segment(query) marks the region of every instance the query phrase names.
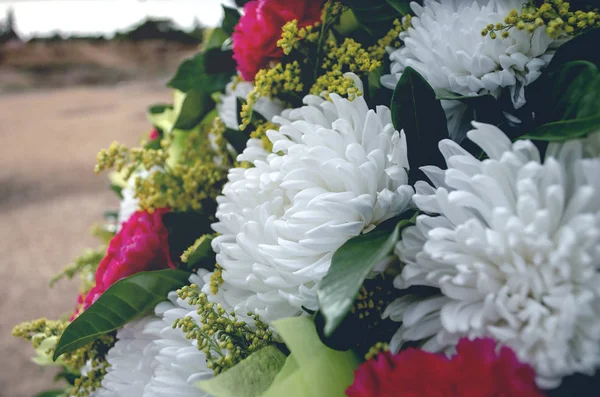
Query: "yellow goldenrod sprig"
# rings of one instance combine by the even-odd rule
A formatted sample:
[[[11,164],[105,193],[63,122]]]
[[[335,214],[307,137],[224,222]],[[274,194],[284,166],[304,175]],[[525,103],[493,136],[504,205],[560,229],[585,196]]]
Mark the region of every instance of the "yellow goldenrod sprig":
[[[219,264],[215,264],[215,269],[212,273],[210,277],[210,290],[212,295],[216,295],[218,292],[219,288],[224,282],[224,281],[222,277],[223,269]]]
[[[73,263],[68,265],[58,274],[50,279],[50,286],[52,286],[58,281],[64,278],[72,279],[75,275],[80,274],[82,281],[82,292],[86,292],[93,287],[94,281],[93,277],[100,262],[106,254],[106,246],[102,246],[96,249],[87,249],[79,256],[74,259]]]
[[[200,291],[198,285],[192,284],[177,291],[180,298],[187,301],[191,306],[197,306],[198,322],[189,316],[178,320],[173,324],[173,328],[181,328],[186,334],[187,339],[197,340],[198,348],[206,354],[207,365],[216,375],[227,370],[254,352],[275,342],[273,333],[269,329],[267,324],[260,320],[259,316],[248,312],[248,316],[252,318],[254,323],[253,327],[244,321],[239,320],[233,312],[229,313],[219,305],[209,301],[206,295]]]
[[[103,336],[84,346],[61,356],[58,362],[65,367],[67,371],[75,376],[74,384],[69,391],[69,396],[84,397],[88,396],[99,387],[109,365],[105,358],[108,351],[115,344],[115,337],[113,333]],[[57,342],[70,322],[59,320],[55,321],[42,318],[37,320],[20,324],[13,328],[13,336],[29,341],[40,356],[45,357],[47,362],[51,362]],[[88,366],[88,370],[82,373],[84,366]]]
[[[349,72],[357,74],[366,74],[372,72],[381,66],[381,61],[375,59],[363,48],[361,44],[350,38],[346,38],[339,46],[334,39],[328,41],[326,48],[326,56],[321,66],[324,71],[318,78],[310,90],[310,93],[315,95],[324,94],[327,99],[330,93],[336,93],[340,95],[346,96],[351,100],[363,94],[356,86],[353,80],[344,76],[344,73]]]
[[[398,47],[402,44],[399,36],[402,31],[406,31],[411,25],[411,16],[409,15],[403,18],[402,23],[399,19],[394,20],[393,26],[391,30],[375,44],[369,47],[367,50],[372,59],[382,61],[385,55],[387,54],[386,49],[388,47]]]
[[[520,12],[515,9],[511,10],[502,23],[490,24],[481,31],[482,36],[488,36],[495,40],[499,35],[503,38],[509,37],[511,28],[532,33],[539,27],[545,27],[546,33],[552,38],[556,39],[565,36],[573,36],[581,33],[589,29],[600,26],[600,15],[597,10],[587,11],[578,10],[574,11],[569,10],[571,6],[569,2],[562,0],[545,0],[542,4],[538,6],[532,1],[525,4]]]
[[[294,49],[302,51],[301,41],[306,41],[310,43],[315,43],[318,41],[320,33],[317,29],[321,24],[318,22],[313,25],[310,25],[302,28],[298,28],[298,21],[295,19],[288,22],[282,27],[282,36],[277,42],[277,46],[283,49],[284,55],[289,55]]]
[[[292,95],[296,96],[303,91],[304,87],[301,76],[301,68],[298,61],[294,61],[285,65],[280,63],[271,68],[261,70],[256,74],[254,83],[255,85],[253,90],[248,96],[246,102],[242,107],[241,116],[242,123],[240,127],[241,130],[245,129],[251,122],[253,109],[260,98],[265,97],[271,98],[283,95]]]

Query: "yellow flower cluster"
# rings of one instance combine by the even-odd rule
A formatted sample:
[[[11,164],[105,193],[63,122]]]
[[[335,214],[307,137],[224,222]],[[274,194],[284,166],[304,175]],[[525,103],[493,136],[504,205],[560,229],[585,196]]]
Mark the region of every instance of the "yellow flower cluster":
[[[213,272],[210,276],[210,290],[212,295],[216,295],[218,292],[219,288],[224,282],[224,281],[222,277],[223,269],[219,264],[216,264]]]
[[[260,139],[262,143],[264,149],[270,152],[272,151],[273,146],[272,142],[268,138],[266,132],[269,130],[279,130],[279,125],[272,123],[267,121],[259,124],[254,131],[251,132],[250,137],[253,138]]]
[[[289,55],[293,49],[299,50],[301,47],[301,41],[306,40],[307,42],[314,43],[318,41],[320,34],[317,28],[322,24],[318,23],[298,29],[298,21],[295,19],[288,22],[283,26],[281,39],[277,40],[277,46],[283,49],[284,55]]]
[[[310,90],[311,94],[318,95],[323,93],[327,99],[330,93],[335,93],[346,96],[351,100],[358,96],[362,95],[351,79],[344,77],[344,73],[349,72],[360,74],[372,72],[381,66],[381,61],[373,58],[368,51],[363,48],[361,44],[350,38],[346,38],[342,43],[338,45],[335,40],[329,40],[326,46],[326,55],[321,67],[325,71],[318,78]]]
[[[373,345],[365,355],[365,361],[367,361],[375,357],[380,353],[389,351],[389,344],[387,343],[382,342],[378,342],[374,345]]]
[[[254,321],[253,327],[244,321],[239,320],[233,312],[229,313],[224,310],[221,305],[209,301],[206,295],[200,291],[198,285],[192,284],[177,291],[179,297],[183,300],[187,300],[190,305],[196,306],[199,317],[199,324],[190,316],[178,320],[173,324],[173,328],[181,328],[187,339],[197,340],[199,349],[206,353],[207,367],[213,370],[215,375],[223,372],[232,367],[254,352],[275,342],[273,333],[269,329],[269,325],[260,320],[258,315],[248,314]]]
[[[371,58],[377,60],[382,61],[386,53],[386,47],[398,47],[402,44],[399,38],[399,34],[403,31],[407,30],[411,24],[411,16],[407,15],[401,23],[398,19],[394,20],[394,24],[393,27],[385,36],[378,40],[377,44],[372,45],[367,50]]]
[[[199,159],[192,164],[177,164],[173,167],[169,167],[165,172],[154,171],[146,178],[137,178],[135,182],[135,195],[139,200],[140,208],[150,211],[160,208],[169,208],[173,211],[182,212],[191,210],[196,211],[202,210],[204,200],[210,200],[214,202],[220,193],[227,176],[227,170],[211,161],[207,162]]]
[[[80,274],[82,282],[80,292],[85,293],[91,289],[94,285],[94,274],[100,262],[106,254],[106,246],[102,246],[96,249],[86,249],[80,256],[75,258],[73,262],[65,267],[62,271],[50,280],[50,286],[52,286],[58,281],[63,278],[72,279],[76,274]]]
[[[105,358],[107,352],[115,343],[114,334],[105,335],[86,345],[71,352],[66,353],[59,358],[58,362],[66,368],[75,378],[72,388],[68,391],[68,395],[79,397],[86,397],[99,387],[109,365]],[[59,320],[55,321],[42,318],[34,321],[22,323],[13,328],[12,335],[29,341],[37,352],[39,357],[37,362],[52,363],[52,358],[58,340],[68,325],[68,321]],[[89,361],[92,370],[87,371],[85,376],[81,375],[80,371]]]
[[[304,87],[301,77],[301,68],[298,61],[294,61],[285,65],[280,63],[273,67],[261,70],[256,74],[254,82],[255,86],[252,92],[248,96],[246,103],[242,106],[241,117],[242,123],[239,129],[244,129],[251,123],[252,111],[258,100],[263,97],[274,97],[282,94],[297,95],[303,91]]]
[[[597,10],[587,12],[582,10],[570,11],[570,3],[563,0],[545,0],[539,7],[532,2],[525,4],[521,12],[513,9],[504,20],[504,23],[491,24],[481,31],[482,36],[489,35],[491,39],[496,39],[499,33],[502,38],[510,37],[510,29],[524,30],[530,33],[534,32],[536,28],[546,26],[546,33],[554,39],[565,36],[573,36],[581,33],[586,30],[600,26],[600,15]]]
[[[224,126],[217,120],[212,128],[203,126],[191,131],[176,131],[177,136],[165,138],[161,141],[161,149],[138,148],[128,149],[124,146],[115,142],[106,150],[102,150],[98,156],[97,172],[115,167],[117,171],[123,171],[127,177],[137,169],[141,167],[147,170],[157,167],[147,178],[137,178],[135,182],[135,197],[139,199],[140,208],[150,211],[159,208],[169,208],[174,211],[202,210],[204,201],[216,199],[227,176],[227,169],[233,165],[233,160],[227,150],[227,141],[223,138]],[[213,132],[215,147],[211,146],[209,135]],[[215,163],[215,157],[221,157],[219,164]],[[169,162],[172,157],[175,161]]]

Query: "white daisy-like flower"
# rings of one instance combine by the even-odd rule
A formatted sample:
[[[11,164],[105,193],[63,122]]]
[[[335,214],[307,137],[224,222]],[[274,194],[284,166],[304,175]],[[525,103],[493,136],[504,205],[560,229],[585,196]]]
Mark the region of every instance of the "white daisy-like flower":
[[[405,229],[395,251],[406,266],[393,283],[400,289],[416,286],[438,287],[442,294],[427,298],[407,296],[394,301],[383,315],[403,323],[392,340],[392,349],[397,350],[404,341],[426,340],[425,349],[435,351],[451,349],[462,336],[477,337],[488,336],[513,349],[520,358],[535,368],[539,385],[548,388],[557,386],[563,377],[578,372],[593,374],[600,365],[600,152],[590,153],[588,142],[598,142],[598,136],[549,146],[544,162],[533,142],[522,140],[513,143],[495,126],[473,123],[476,128],[468,133],[468,137],[486,152],[490,159],[480,161],[451,140],[443,140],[439,145],[448,165],[447,171],[432,167],[422,167],[434,186],[418,181],[413,199],[419,209],[429,214],[419,216],[415,226]]]
[[[237,98],[246,99],[254,87],[252,83],[244,81],[238,81],[235,77],[233,81],[227,84],[224,95],[221,96],[220,101],[216,106],[218,114],[221,119],[228,128],[238,130],[239,126],[237,108]],[[283,107],[280,101],[263,97],[258,100],[253,109],[270,122],[274,116],[281,114]]]
[[[171,291],[168,296],[168,300],[157,305],[154,316],[150,316],[127,325],[117,332],[117,343],[108,351],[107,360],[110,365],[102,382],[102,387],[96,392],[98,397],[198,397],[209,396],[193,385],[198,381],[212,377],[212,370],[207,368],[205,354],[197,348],[197,342],[186,339],[185,333],[172,327],[176,319],[189,316],[199,321],[196,309],[177,297],[176,291]],[[198,274],[191,275],[189,281],[200,286],[204,285],[208,277],[206,270],[200,270]]]
[[[391,73],[381,77],[381,84],[393,90],[406,67],[411,67],[421,74],[434,89],[445,89],[464,96],[472,96],[480,94],[490,94],[498,98],[503,88],[509,88],[513,105],[517,110],[526,103],[524,87],[536,80],[553,55],[553,47],[559,43],[547,35],[543,26],[530,33],[525,30],[511,29],[509,37],[492,39],[489,35],[483,37],[480,32],[489,24],[502,23],[512,9],[520,10],[525,0],[425,0],[423,7],[413,2],[411,7],[415,14],[408,30],[400,33],[400,39],[405,43],[400,49],[390,48]],[[458,139],[467,107],[459,101],[442,101],[448,120],[449,129],[452,139]]]
[[[257,313],[267,323],[279,318],[300,315],[303,307],[313,310],[317,309],[316,293],[318,284],[328,271],[334,252],[349,239],[370,230],[383,221],[401,213],[409,206],[413,190],[408,184],[406,143],[404,136],[394,129],[389,108],[382,106],[370,111],[363,97],[351,101],[332,93],[330,102],[318,96],[309,95],[303,99],[306,106],[284,112],[282,117],[275,117],[273,121],[282,125],[279,131],[268,131],[267,135],[274,145],[273,152],[264,160],[254,160],[254,168],[232,168],[222,196],[218,197],[217,222],[212,228],[221,235],[213,239],[213,248],[217,254],[217,261],[223,268],[224,283],[220,288],[217,298],[234,307],[239,316],[245,316],[247,312]],[[349,75],[360,86],[360,80],[354,75]]]

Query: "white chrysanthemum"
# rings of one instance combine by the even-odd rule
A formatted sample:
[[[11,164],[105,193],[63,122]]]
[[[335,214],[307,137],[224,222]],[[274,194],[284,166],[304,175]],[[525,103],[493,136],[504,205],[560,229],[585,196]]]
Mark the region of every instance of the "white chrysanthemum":
[[[217,222],[212,228],[221,235],[212,240],[218,263],[224,268],[222,285],[217,299],[222,299],[243,317],[248,311],[258,313],[264,321],[301,314],[302,308],[317,309],[316,291],[318,283],[328,271],[333,253],[350,238],[370,230],[381,222],[404,211],[409,205],[413,190],[407,183],[407,158],[405,138],[393,128],[389,109],[383,106],[371,111],[362,96],[352,101],[331,94],[332,103],[312,94],[304,98],[305,107],[283,112],[285,117],[276,117],[273,121],[282,125],[279,131],[268,131],[267,135],[274,145],[273,152],[264,161],[256,160],[252,169],[237,168],[230,170],[229,180],[218,199]],[[348,75],[359,85],[361,81],[353,75]]]
[[[400,49],[390,48],[391,74],[382,76],[381,81],[384,86],[393,90],[406,67],[411,67],[420,73],[434,89],[445,89],[466,96],[488,93],[498,98],[503,88],[508,86],[515,109],[522,107],[526,103],[524,87],[537,79],[551,58],[553,53],[550,48],[555,41],[545,33],[545,27],[539,27],[531,34],[525,30],[511,29],[509,38],[482,36],[481,31],[489,24],[501,23],[512,9],[520,10],[526,0],[425,0],[424,6],[410,3],[415,15],[411,20],[412,27],[399,35],[404,44]],[[441,101],[448,118],[449,130],[454,140],[460,131],[466,106],[457,101]]]
[[[442,294],[428,298],[404,297],[392,303],[383,315],[404,323],[392,340],[392,348],[396,350],[403,341],[426,339],[425,349],[434,351],[452,348],[460,337],[490,336],[515,350],[519,358],[534,365],[541,387],[555,387],[564,376],[577,372],[593,373],[600,365],[600,152],[586,154],[587,142],[575,141],[550,146],[545,161],[541,161],[538,149],[529,141],[522,140],[512,143],[496,126],[474,123],[476,129],[469,132],[468,137],[488,154],[489,159],[480,161],[450,140],[441,141],[440,148],[449,168],[443,171],[436,167],[422,167],[436,187],[418,181],[413,199],[418,208],[432,215],[419,215],[416,225],[405,230],[395,250],[406,267],[395,281],[396,287],[427,286],[440,288]],[[598,142],[598,135],[587,140]]]
[[[212,377],[212,371],[207,368],[204,353],[197,348],[196,341],[189,341],[181,330],[171,328],[176,319],[189,316],[199,321],[195,308],[178,298],[176,292],[172,291],[168,296],[169,300],[158,304],[153,315],[127,325],[117,333],[117,342],[107,355],[107,361],[111,364],[102,382],[102,388],[97,391],[97,397],[196,397],[209,396],[193,385],[198,381]],[[190,275],[190,282],[202,286],[205,282],[207,271],[201,270],[198,275]]]
[[[227,84],[225,94],[221,97],[220,102],[216,106],[219,116],[228,128],[238,130],[239,126],[237,110],[237,98],[246,99],[254,87],[252,83],[244,81],[237,81],[236,77],[233,81]],[[264,97],[258,100],[253,109],[269,121],[275,116],[280,114],[283,109],[281,102],[278,100],[274,100]]]

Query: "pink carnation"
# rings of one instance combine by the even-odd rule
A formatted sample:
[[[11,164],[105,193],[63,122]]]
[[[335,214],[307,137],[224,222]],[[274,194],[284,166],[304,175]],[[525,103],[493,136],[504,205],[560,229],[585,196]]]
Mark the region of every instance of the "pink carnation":
[[[352,397],[530,397],[544,397],[535,384],[535,373],[530,366],[519,362],[514,352],[509,347],[502,347],[497,351],[495,341],[491,339],[483,339],[469,340],[463,337],[457,345],[457,354],[451,358],[411,348],[394,355],[390,353],[383,353],[364,363],[356,370],[354,383],[346,391],[347,396]]]
[[[277,46],[277,41],[281,38],[282,28],[288,21],[297,20],[299,28],[314,24],[320,20],[323,0],[253,0],[244,5],[244,14],[241,18],[232,36],[233,42],[233,57],[237,64],[237,69],[245,80],[252,81],[259,70],[265,68],[273,61],[277,61],[283,57],[283,50]]]
[[[170,257],[168,239],[168,232],[162,221],[162,216],[170,210],[163,208],[150,213],[146,211],[137,211],[123,224],[121,229],[110,242],[106,255],[100,263],[95,276],[96,284],[84,297],[80,295],[79,302],[84,310],[97,300],[99,296],[118,280],[142,271],[156,270],[175,266]]]

